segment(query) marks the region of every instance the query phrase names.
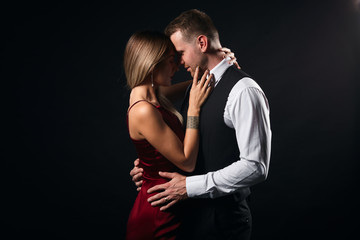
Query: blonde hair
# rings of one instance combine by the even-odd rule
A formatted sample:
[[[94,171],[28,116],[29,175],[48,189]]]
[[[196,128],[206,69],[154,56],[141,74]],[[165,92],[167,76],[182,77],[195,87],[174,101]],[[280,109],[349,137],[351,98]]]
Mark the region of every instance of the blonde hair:
[[[154,31],[141,31],[133,34],[128,41],[124,53],[124,68],[127,81],[127,84],[131,89],[141,84],[153,71],[156,66],[164,60],[165,60],[172,50],[176,51],[169,37],[162,33]],[[157,91],[156,90],[156,95],[161,106],[176,115],[182,123],[182,116],[174,107],[168,99]]]

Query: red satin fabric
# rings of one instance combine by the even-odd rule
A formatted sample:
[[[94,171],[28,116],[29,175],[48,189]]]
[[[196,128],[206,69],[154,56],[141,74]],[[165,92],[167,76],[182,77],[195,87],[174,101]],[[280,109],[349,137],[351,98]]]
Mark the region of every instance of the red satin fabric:
[[[175,239],[177,230],[180,225],[180,219],[178,214],[175,212],[180,210],[178,209],[170,210],[166,212],[161,212],[159,207],[153,207],[148,203],[147,199],[154,194],[148,194],[147,190],[153,186],[167,182],[168,180],[163,178],[158,175],[159,171],[173,172],[178,170],[175,165],[174,165],[157,151],[147,140],[136,140],[132,139],[136,149],[140,162],[140,167],[144,168],[143,178],[143,182],[141,190],[138,194],[128,219],[126,239],[131,240],[137,240],[144,239],[148,240],[155,239]],[[164,120],[180,139],[182,142],[184,139],[184,134],[181,123],[175,115],[160,106],[152,105],[161,113]],[[140,101],[133,104],[129,109],[129,112],[133,106]]]

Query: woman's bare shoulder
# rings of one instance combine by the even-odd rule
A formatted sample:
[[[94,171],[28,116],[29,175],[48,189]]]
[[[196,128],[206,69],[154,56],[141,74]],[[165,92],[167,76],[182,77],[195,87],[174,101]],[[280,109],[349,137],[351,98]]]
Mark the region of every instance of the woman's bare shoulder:
[[[155,118],[157,119],[158,118],[160,113],[159,112],[153,104],[147,101],[139,101],[132,105],[132,106],[128,113],[129,117],[130,118],[135,121],[144,121],[149,120]]]

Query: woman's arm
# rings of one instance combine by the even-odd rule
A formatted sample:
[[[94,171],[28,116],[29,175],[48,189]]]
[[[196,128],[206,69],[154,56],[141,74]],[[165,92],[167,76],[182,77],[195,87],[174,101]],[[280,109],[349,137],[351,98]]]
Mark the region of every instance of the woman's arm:
[[[199,139],[199,130],[196,122],[190,123],[191,119],[198,121],[201,106],[209,94],[213,86],[208,87],[211,79],[210,76],[206,81],[207,71],[203,76],[199,84],[197,81],[198,69],[194,76],[193,85],[190,92],[188,116],[188,122],[184,140],[183,143],[164,121],[161,114],[150,104],[146,102],[137,103],[129,114],[129,124],[133,129],[137,129],[138,133],[141,135],[166,158],[179,168],[185,171],[190,172],[194,170],[198,151]]]
[[[184,97],[186,90],[191,82],[193,81],[191,80],[187,80],[189,81],[186,81],[174,84],[170,86],[160,86],[159,89],[160,93],[163,95],[173,103],[177,101],[182,99]]]

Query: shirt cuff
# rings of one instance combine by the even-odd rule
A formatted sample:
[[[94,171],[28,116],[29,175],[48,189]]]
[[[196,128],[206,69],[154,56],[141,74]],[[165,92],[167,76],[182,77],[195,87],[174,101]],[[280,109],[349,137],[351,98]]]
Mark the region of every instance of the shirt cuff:
[[[194,176],[186,177],[186,188],[188,197],[191,198],[200,197],[200,196],[205,194],[206,190],[206,186],[205,175],[198,175]]]

